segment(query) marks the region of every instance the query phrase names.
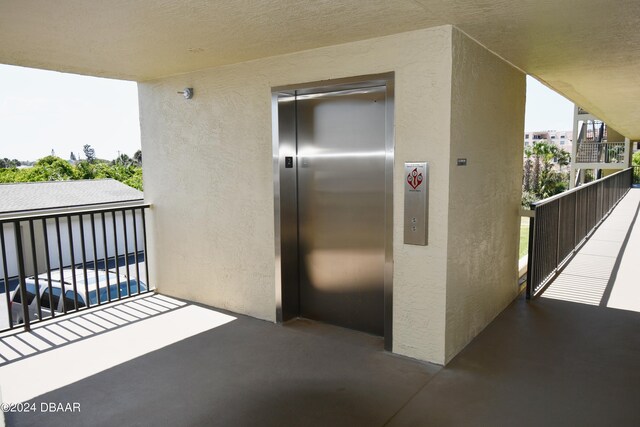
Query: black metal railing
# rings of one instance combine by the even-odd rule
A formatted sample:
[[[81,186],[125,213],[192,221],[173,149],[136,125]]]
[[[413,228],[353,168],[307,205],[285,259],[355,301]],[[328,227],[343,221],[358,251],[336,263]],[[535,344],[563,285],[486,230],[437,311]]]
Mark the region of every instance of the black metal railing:
[[[102,209],[0,218],[0,308],[0,332],[17,328],[29,330],[31,324],[99,305],[149,292],[150,288],[147,260],[147,236],[145,215],[149,205],[130,205]]]
[[[640,166],[636,165],[634,165],[633,168],[634,169],[633,176],[633,184],[637,185],[640,184]]]
[[[576,251],[631,187],[633,174],[633,167],[619,172],[568,191],[532,204],[534,213],[530,220],[527,280],[527,298],[529,299],[540,294],[553,279],[557,273],[571,258]]]

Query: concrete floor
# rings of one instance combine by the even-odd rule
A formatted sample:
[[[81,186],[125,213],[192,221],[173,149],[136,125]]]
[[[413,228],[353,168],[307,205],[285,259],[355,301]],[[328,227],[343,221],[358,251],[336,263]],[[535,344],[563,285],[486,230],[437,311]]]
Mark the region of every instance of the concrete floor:
[[[540,298],[530,304],[519,298],[510,306],[458,356],[445,369],[383,352],[380,338],[304,320],[281,326],[241,316],[232,321],[30,400],[40,406],[41,402],[80,402],[81,413],[57,413],[7,414],[7,426],[130,426],[134,425],[217,426],[515,426],[640,426],[640,313]],[[58,369],[72,368],[52,365],[52,375]]]
[[[632,188],[580,249],[558,276],[540,297],[635,311],[640,311],[640,282],[637,263],[640,252],[640,223],[637,219],[640,212],[640,188]]]
[[[111,317],[90,313],[68,321],[67,332],[92,323],[95,330],[101,320],[120,318],[122,322],[92,336],[76,337],[42,354],[8,357],[1,345],[19,350],[17,337],[0,340],[0,384],[15,401],[27,400],[36,404],[36,413],[6,413],[7,426],[130,426],[134,425],[219,426],[640,426],[640,313],[633,311],[640,300],[640,286],[635,265],[640,241],[640,222],[634,221],[640,208],[640,189],[633,189],[608,218],[549,290],[549,297],[527,302],[519,297],[444,369],[384,352],[381,338],[301,319],[283,326],[157,296],[110,309]],[[81,412],[52,414],[39,410],[42,403],[80,403]],[[86,376],[61,378],[81,366],[92,366]],[[24,374],[24,390],[14,387]],[[46,379],[46,391],[37,392]]]

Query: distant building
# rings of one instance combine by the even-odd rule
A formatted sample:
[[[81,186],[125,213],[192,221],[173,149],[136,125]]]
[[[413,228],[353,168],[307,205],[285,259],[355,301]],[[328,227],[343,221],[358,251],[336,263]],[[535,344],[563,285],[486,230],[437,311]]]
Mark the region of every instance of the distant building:
[[[598,118],[576,104],[574,110],[574,132],[577,136],[576,143],[571,156],[572,160],[570,172],[570,184],[572,188],[586,182],[588,170],[592,177],[599,178],[624,169],[630,166],[633,147],[637,145]]]
[[[529,131],[524,134],[524,147],[532,146],[536,141],[545,140],[552,143],[570,153],[572,149],[573,139],[573,131],[566,131],[547,130],[543,131]]]

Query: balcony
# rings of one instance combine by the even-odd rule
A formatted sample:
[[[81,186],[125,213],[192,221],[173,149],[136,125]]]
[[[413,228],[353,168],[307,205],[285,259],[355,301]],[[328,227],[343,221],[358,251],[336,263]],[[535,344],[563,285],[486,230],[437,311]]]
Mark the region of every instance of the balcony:
[[[381,338],[302,319],[281,326],[154,293],[148,293],[98,305],[32,324],[29,332],[17,327],[0,335],[0,386],[3,402],[14,403],[5,414],[8,426],[215,425],[365,425],[369,426],[440,425],[639,425],[640,346],[635,338],[640,334],[640,307],[618,307],[600,302],[583,294],[596,288],[595,283],[613,283],[613,290],[633,265],[640,229],[636,221],[640,189],[632,189],[582,248],[589,259],[575,259],[539,299],[529,302],[519,297],[445,368],[385,353]],[[597,265],[614,265],[621,259],[615,274]],[[573,284],[573,290],[556,290],[567,281]],[[637,292],[620,298],[638,302]],[[618,299],[617,291],[611,291],[609,301]]]
[[[626,144],[623,142],[581,142],[577,148],[576,159],[575,163],[581,164],[582,163],[602,163],[609,164],[613,163],[627,166],[626,165],[625,148]]]

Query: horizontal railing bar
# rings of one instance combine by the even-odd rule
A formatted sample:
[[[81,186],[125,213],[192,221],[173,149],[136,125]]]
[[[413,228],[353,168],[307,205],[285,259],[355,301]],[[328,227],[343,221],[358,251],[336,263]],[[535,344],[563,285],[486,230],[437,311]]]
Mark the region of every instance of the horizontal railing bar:
[[[620,142],[600,142],[587,140],[585,141],[577,143],[580,145],[601,145],[620,146],[625,146],[626,143],[624,141]]]
[[[595,169],[620,170],[624,170],[629,167],[623,163],[625,162],[589,162],[581,161],[578,159],[572,164],[582,169]]]
[[[566,196],[570,194],[578,192],[587,188],[598,184],[606,180],[612,179],[617,175],[621,174],[633,168],[628,168],[624,169],[613,174],[607,176],[590,182],[558,194],[531,204],[531,208],[537,208],[546,204],[553,201]]]
[[[28,214],[5,217],[0,216],[0,223],[5,223],[15,221],[25,221],[31,219],[50,219],[87,214],[104,213],[108,213],[124,210],[151,208],[152,204],[142,204],[124,204],[112,205],[107,208],[80,210],[73,210],[31,215]]]
[[[0,216],[9,214],[12,215],[20,215],[24,214],[29,215],[34,212],[57,213],[70,211],[68,210],[88,209],[98,208],[101,206],[110,207],[108,206],[138,204],[145,201],[142,197],[137,199],[125,200],[123,201],[109,202],[89,203],[81,205],[72,205],[40,208],[24,209],[15,210],[4,214],[0,214]]]

